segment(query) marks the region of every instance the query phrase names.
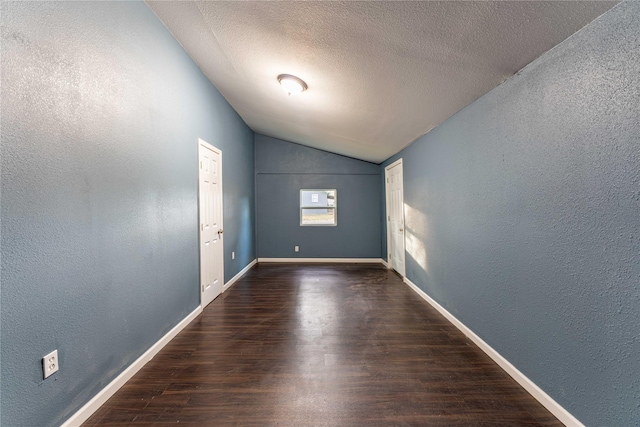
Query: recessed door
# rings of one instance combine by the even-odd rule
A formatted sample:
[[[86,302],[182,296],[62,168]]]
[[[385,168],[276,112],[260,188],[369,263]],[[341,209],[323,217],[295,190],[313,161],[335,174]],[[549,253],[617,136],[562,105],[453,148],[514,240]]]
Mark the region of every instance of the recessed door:
[[[204,141],[199,140],[199,202],[200,248],[200,269],[201,303],[203,308],[222,292],[224,276],[223,271],[223,220],[222,191],[222,152]]]
[[[387,235],[388,261],[391,267],[404,277],[405,275],[405,237],[404,214],[403,187],[403,168],[402,159],[401,159],[385,168],[386,192],[387,222]]]

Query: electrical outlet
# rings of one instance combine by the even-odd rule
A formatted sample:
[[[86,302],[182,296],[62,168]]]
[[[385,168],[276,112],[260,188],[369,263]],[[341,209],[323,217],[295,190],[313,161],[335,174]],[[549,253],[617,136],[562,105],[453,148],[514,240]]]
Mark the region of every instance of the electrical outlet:
[[[56,349],[54,351],[43,357],[42,361],[43,365],[43,372],[44,380],[50,376],[54,373],[58,371],[59,367],[58,353]]]
[[[235,253],[236,252],[232,251],[232,260],[235,259]]]
[[[295,252],[299,252],[299,246],[294,246],[294,250]]]

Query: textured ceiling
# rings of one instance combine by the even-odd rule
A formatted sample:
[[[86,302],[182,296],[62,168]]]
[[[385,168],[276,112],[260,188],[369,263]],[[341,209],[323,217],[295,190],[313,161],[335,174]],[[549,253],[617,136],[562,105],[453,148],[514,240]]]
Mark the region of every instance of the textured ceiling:
[[[550,1],[408,2],[389,1],[367,2],[275,2],[146,1],[149,5],[238,113],[255,132],[377,163],[394,154],[500,83],[613,6],[615,2]],[[279,86],[276,77],[283,73],[294,74],[307,82],[309,90],[290,98]]]

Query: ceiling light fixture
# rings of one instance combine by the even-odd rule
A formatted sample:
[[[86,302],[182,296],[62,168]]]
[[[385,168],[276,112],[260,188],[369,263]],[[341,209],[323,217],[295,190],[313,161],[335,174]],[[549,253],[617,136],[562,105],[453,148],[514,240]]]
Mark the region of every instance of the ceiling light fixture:
[[[277,78],[283,88],[290,96],[295,95],[304,91],[308,88],[307,84],[299,78],[295,76],[287,74],[280,74]]]

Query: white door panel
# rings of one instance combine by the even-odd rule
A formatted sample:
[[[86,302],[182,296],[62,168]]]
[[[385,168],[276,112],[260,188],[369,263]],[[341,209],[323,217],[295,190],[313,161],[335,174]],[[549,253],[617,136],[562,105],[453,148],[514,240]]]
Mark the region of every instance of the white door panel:
[[[403,168],[402,159],[385,168],[387,219],[387,234],[388,260],[391,267],[403,276],[405,276],[405,239],[403,189]]]
[[[222,292],[223,278],[223,256],[222,197],[221,152],[200,139],[199,144],[199,203],[200,237],[201,303],[203,308]]]

